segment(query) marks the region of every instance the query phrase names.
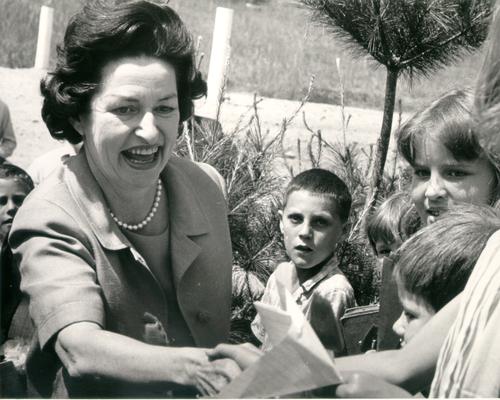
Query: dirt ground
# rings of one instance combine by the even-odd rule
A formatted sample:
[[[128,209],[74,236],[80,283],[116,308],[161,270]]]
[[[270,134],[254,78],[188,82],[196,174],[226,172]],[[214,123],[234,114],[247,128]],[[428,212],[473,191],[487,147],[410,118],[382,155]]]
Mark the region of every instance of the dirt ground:
[[[18,146],[10,160],[14,163],[25,168],[31,163],[33,159],[47,151],[63,145],[51,138],[40,116],[41,102],[41,97],[39,93],[39,80],[46,72],[33,69],[11,69],[0,67],[0,98],[9,106],[14,129],[18,142]],[[297,139],[306,140],[311,136],[304,126],[302,112],[304,112],[307,123],[313,131],[321,130],[323,137],[330,141],[342,138],[342,116],[340,107],[325,104],[307,103],[288,128],[286,143],[292,153],[296,147]],[[346,117],[350,116],[346,139],[364,144],[375,143],[380,127],[382,116],[380,111],[365,109],[346,107],[345,111]],[[296,101],[262,98],[258,105],[258,112],[264,132],[268,129],[271,133],[279,131],[283,119],[292,117],[300,103]],[[221,122],[224,130],[229,131],[241,120],[248,120],[252,114],[253,94],[243,93],[229,93],[221,109]],[[393,125],[397,125],[397,115]]]

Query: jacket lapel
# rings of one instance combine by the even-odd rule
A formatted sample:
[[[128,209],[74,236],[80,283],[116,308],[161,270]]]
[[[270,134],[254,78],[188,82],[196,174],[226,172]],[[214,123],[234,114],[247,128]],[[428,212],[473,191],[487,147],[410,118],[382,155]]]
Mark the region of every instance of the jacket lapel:
[[[208,221],[198,196],[188,177],[179,166],[177,162],[177,158],[173,156],[162,175],[163,180],[166,186],[168,199],[171,239],[170,238],[171,264],[175,284],[177,288],[183,276],[198,256],[201,250],[200,246],[196,242],[196,237],[208,233],[210,229]]]

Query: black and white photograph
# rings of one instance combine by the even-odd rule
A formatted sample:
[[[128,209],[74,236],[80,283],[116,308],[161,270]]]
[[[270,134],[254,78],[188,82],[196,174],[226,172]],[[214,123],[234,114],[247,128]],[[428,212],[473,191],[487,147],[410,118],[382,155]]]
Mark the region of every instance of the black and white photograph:
[[[0,0],[0,398],[435,398],[500,398],[500,73],[500,0]]]

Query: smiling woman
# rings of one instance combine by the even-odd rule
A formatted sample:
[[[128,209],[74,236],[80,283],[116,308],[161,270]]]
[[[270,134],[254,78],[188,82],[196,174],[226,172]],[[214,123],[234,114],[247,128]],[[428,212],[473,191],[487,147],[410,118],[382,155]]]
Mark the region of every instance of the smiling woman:
[[[41,88],[44,99],[42,115],[53,137],[74,143],[84,142],[79,154],[68,159],[60,169],[40,185],[18,213],[9,242],[20,261],[23,289],[30,298],[30,311],[37,330],[38,343],[28,361],[28,376],[37,395],[72,397],[150,397],[174,395],[196,396],[199,386],[198,371],[216,368],[222,380],[228,373],[225,368],[209,364],[205,348],[228,340],[231,292],[231,252],[226,207],[220,175],[210,166],[179,159],[172,154],[181,123],[191,116],[193,108],[192,100],[205,94],[206,86],[194,64],[194,52],[191,37],[175,12],[167,6],[147,1],[89,1],[69,22],[55,70],[42,81]]]

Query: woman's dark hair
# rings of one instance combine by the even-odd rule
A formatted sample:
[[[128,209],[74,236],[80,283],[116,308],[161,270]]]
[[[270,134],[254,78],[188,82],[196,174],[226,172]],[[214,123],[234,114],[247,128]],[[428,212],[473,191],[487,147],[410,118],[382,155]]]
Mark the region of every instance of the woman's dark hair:
[[[185,121],[193,114],[193,100],[205,96],[207,87],[195,65],[193,41],[187,29],[176,12],[163,2],[110,0],[89,0],[82,10],[72,17],[67,27],[62,45],[57,47],[57,63],[54,71],[41,81],[41,91],[44,98],[42,109],[42,116],[52,136],[57,139],[65,139],[74,144],[81,141],[82,137],[73,127],[70,122],[89,110],[90,101],[100,83],[104,66],[111,61],[124,57],[145,56],[158,58],[172,65],[176,73],[176,78],[180,117],[180,121]]]

